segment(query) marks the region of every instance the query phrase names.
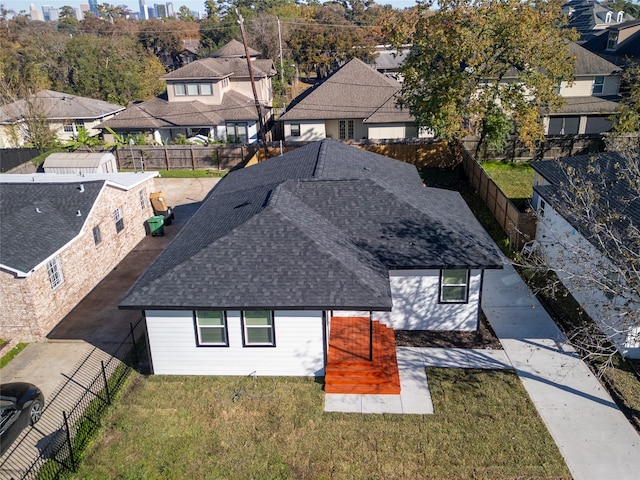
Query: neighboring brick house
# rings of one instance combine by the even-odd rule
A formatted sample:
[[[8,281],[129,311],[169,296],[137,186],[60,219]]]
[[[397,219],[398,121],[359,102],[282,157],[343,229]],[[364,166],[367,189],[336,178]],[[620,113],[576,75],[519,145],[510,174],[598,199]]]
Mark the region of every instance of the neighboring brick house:
[[[259,122],[246,58],[243,51],[238,53],[238,41],[228,44],[210,57],[192,62],[161,77],[167,84],[167,91],[162,95],[147,101],[131,105],[123,112],[98,127],[105,130],[103,134],[107,140],[111,134],[106,131],[106,126],[122,136],[142,133],[157,144],[169,144],[180,134],[189,138],[197,135],[207,138],[232,142],[254,143],[258,141]],[[271,78],[276,73],[272,60],[255,58],[256,51],[251,50],[249,54],[259,102],[262,108],[264,121],[268,121],[271,116],[272,94]]]
[[[153,215],[149,199],[154,187],[153,179],[157,172],[71,175],[51,174],[0,175],[0,211],[3,226],[0,230],[0,282],[2,317],[0,337],[29,341],[41,339],[131,251],[146,234],[145,221]]]
[[[37,93],[26,98],[0,107],[0,148],[18,148],[29,142],[29,118],[42,115],[46,117],[50,128],[55,134],[58,141],[65,142],[70,140],[77,134],[80,127],[84,127],[91,136],[98,135],[101,130],[95,129],[96,125],[112,117],[118,112],[123,111],[125,107],[94,99],[48,90],[42,90]]]

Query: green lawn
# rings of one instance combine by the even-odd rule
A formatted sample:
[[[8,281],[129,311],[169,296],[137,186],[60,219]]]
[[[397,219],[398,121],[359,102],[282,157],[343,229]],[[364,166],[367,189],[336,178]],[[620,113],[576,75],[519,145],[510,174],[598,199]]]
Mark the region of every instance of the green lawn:
[[[18,343],[8,352],[0,358],[0,369],[3,368],[25,348],[29,343]],[[5,342],[0,339],[1,344]]]
[[[323,413],[323,384],[308,378],[278,378],[200,377],[134,376],[129,388],[106,419],[105,427],[88,452],[75,479],[250,479],[385,479],[404,478],[457,479],[569,479],[570,475],[555,445],[514,372],[449,369],[427,369],[436,415],[374,415]]]
[[[534,171],[527,162],[485,162],[481,164],[483,168],[500,188],[506,196],[516,203],[524,199],[531,199],[533,190]]]

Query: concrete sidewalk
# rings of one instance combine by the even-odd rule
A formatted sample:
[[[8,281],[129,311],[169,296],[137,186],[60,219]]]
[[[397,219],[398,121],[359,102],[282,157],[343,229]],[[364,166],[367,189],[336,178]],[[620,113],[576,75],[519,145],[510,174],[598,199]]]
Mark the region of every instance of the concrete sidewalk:
[[[559,448],[575,480],[601,480],[605,479],[634,480],[640,477],[640,437],[601,385],[567,342],[565,337],[529,290],[510,264],[506,264],[504,270],[486,270],[483,287],[482,308],[503,346],[506,353],[539,413]]]

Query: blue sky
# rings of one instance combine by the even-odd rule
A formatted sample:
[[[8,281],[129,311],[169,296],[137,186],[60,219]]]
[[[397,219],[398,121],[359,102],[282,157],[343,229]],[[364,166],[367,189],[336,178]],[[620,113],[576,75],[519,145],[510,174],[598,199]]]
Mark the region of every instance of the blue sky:
[[[0,4],[4,5],[5,8],[16,12],[25,11],[29,11],[31,2],[39,9],[44,5],[50,5],[58,8],[64,6],[78,7],[81,3],[88,4],[88,0],[0,0]],[[200,11],[204,11],[204,0],[170,0],[176,12],[182,5],[188,6],[191,10]],[[98,0],[98,4],[107,3],[117,5],[127,5],[129,9],[135,12],[139,11],[139,5],[138,0]],[[383,0],[376,2],[382,4],[389,4],[396,8],[404,8],[412,6],[416,4],[416,0]],[[147,5],[166,3],[168,0],[147,0]]]

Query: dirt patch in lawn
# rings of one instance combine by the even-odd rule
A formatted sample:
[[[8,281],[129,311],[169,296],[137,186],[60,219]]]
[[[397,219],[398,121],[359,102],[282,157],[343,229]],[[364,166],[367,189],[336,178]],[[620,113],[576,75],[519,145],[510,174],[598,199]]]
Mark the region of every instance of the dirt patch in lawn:
[[[463,332],[459,331],[433,331],[415,330],[411,331],[403,330],[396,330],[395,333],[396,346],[413,347],[465,348],[472,349],[502,349],[501,343],[482,312],[480,320],[480,328],[476,331]]]

